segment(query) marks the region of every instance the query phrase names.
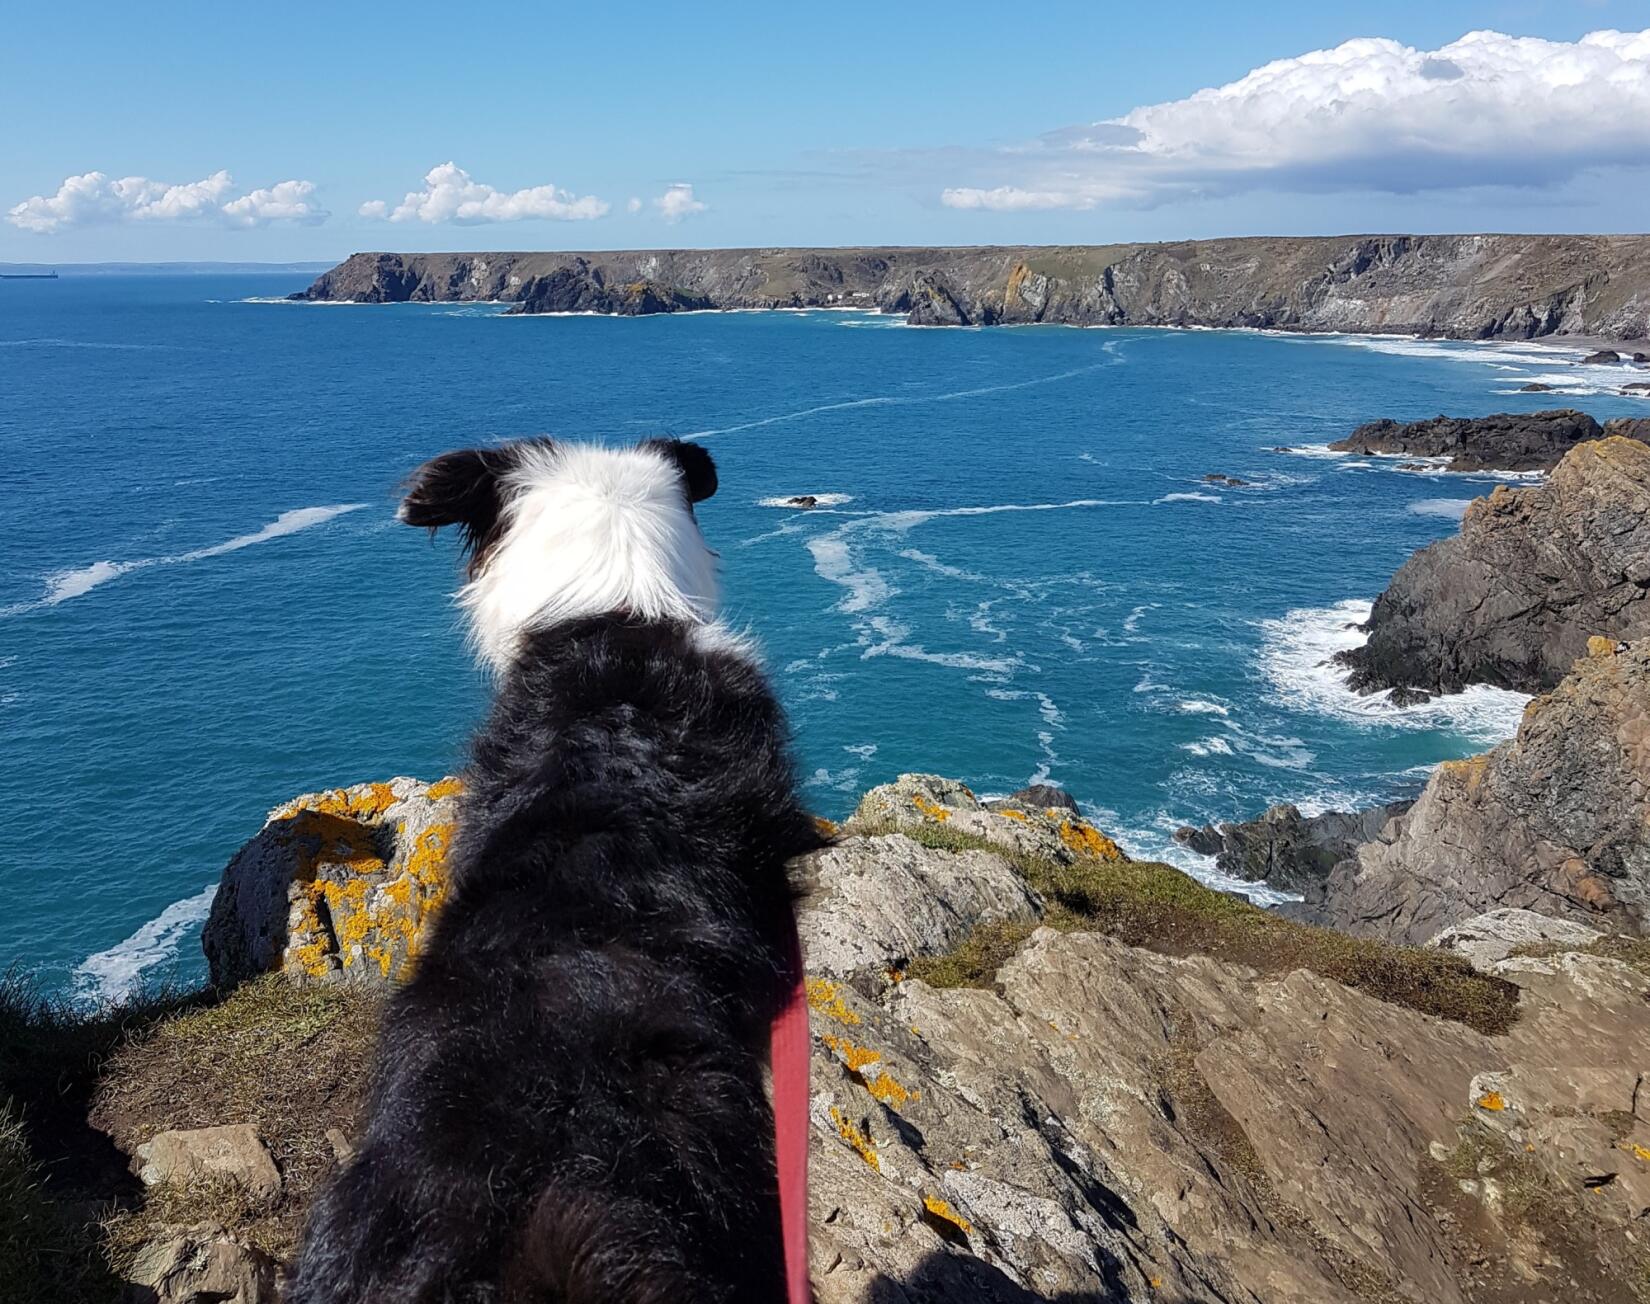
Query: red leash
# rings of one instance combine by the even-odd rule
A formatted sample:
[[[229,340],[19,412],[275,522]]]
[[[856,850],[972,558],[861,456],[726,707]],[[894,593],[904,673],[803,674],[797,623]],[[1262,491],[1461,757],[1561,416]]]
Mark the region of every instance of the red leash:
[[[810,1050],[809,1019],[801,950],[793,919],[790,931],[790,982],[785,1002],[772,1022],[770,1046],[779,1198],[786,1281],[786,1304],[811,1304],[807,1244],[809,1070]]]

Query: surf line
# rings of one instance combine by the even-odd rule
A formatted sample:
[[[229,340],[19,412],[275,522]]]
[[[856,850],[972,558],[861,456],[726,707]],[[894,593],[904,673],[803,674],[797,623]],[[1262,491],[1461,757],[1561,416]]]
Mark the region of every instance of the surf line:
[[[682,437],[700,439],[745,431],[828,412],[877,406],[907,406],[958,400],[1056,383],[1117,364],[1121,360],[1114,355],[1106,360],[1052,375],[1023,381],[930,395],[912,396],[878,396],[821,405],[793,412],[731,425],[726,427],[694,431]],[[1111,341],[1105,351],[1112,353]]]

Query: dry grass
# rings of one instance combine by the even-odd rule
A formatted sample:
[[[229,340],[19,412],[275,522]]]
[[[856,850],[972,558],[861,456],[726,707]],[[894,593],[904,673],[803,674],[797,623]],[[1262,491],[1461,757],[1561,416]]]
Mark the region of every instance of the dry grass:
[[[1393,1004],[1464,1024],[1492,1036],[1506,1031],[1517,1016],[1517,989],[1511,983],[1475,972],[1464,960],[1432,951],[1358,938],[1292,921],[1205,886],[1173,867],[1155,862],[1083,860],[1064,865],[1034,857],[1007,855],[1051,906],[1045,924],[1063,931],[1100,931],[1133,946],[1176,955],[1199,954],[1242,963],[1269,974],[1305,969]],[[949,956],[915,962],[910,974],[938,986],[992,986],[998,970],[1030,929],[1015,936],[1013,926],[985,925]],[[986,850],[1005,855],[1002,849],[975,836],[926,825],[900,830],[925,845],[946,850]]]

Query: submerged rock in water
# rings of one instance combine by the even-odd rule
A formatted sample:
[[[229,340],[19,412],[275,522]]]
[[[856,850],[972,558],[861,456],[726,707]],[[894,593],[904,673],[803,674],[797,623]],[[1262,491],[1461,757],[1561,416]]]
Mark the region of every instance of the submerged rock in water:
[[[1459,534],[1418,551],[1399,570],[1372,610],[1366,643],[1339,656],[1352,670],[1351,685],[1362,692],[1401,688],[1454,693],[1475,682],[1532,693],[1556,687],[1594,635],[1626,640],[1650,634],[1650,446],[1629,438],[1610,437],[1581,444],[1568,454],[1544,485],[1525,489],[1500,488],[1467,507]]]
[[[1591,416],[1569,408],[1535,413],[1506,413],[1477,418],[1438,417],[1406,423],[1383,419],[1358,427],[1350,436],[1330,444],[1332,450],[1367,456],[1401,454],[1450,459],[1447,469],[1458,472],[1492,470],[1522,471],[1551,469],[1576,444],[1601,437],[1602,429]]]
[[[1211,473],[1201,477],[1204,483],[1212,484],[1232,488],[1249,486],[1251,482],[1238,477],[1220,473]]]
[[[1354,853],[1357,847],[1375,837],[1390,819],[1406,811],[1411,802],[1401,801],[1356,812],[1332,811],[1306,818],[1294,804],[1276,804],[1255,820],[1199,828],[1183,827],[1175,832],[1175,839],[1200,854],[1214,856],[1219,871],[1247,881],[1263,881],[1288,891],[1325,880],[1335,865]]]

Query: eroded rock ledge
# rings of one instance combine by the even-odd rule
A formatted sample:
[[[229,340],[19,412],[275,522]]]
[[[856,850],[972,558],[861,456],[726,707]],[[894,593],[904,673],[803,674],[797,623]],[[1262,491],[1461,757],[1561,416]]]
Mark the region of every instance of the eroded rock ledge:
[[[1452,693],[1477,682],[1532,693],[1555,688],[1594,636],[1628,641],[1650,635],[1650,444],[1616,436],[1579,443],[1563,459],[1545,484],[1524,490],[1499,487],[1467,508],[1459,534],[1416,552],[1400,569],[1373,607],[1367,643],[1340,656],[1352,668],[1351,685],[1362,692],[1395,688]]]
[[[591,312],[637,315],[696,309],[855,307],[903,315],[914,325],[1029,323],[1243,327],[1311,331],[1412,333],[1472,339],[1523,339],[1557,335],[1594,335],[1637,340],[1650,335],[1650,236],[1389,235],[1301,238],[1268,237],[1104,246],[679,250],[566,253],[355,254],[294,298],[363,302],[503,300],[522,313]]]

